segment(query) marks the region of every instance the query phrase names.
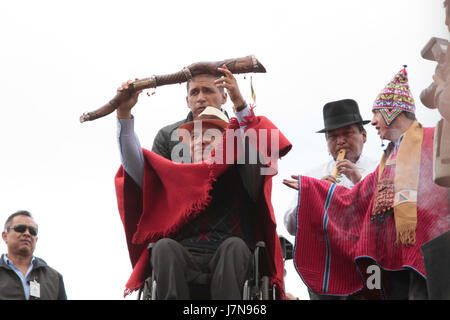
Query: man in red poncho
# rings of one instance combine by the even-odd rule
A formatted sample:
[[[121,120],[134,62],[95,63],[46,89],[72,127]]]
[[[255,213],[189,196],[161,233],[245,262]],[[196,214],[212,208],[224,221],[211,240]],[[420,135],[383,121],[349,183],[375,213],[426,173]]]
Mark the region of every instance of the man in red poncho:
[[[157,295],[159,299],[190,299],[189,285],[210,283],[210,294],[212,299],[241,299],[243,283],[250,269],[251,250],[258,241],[266,242],[269,259],[262,268],[270,276],[271,284],[277,285],[279,298],[283,298],[283,264],[271,200],[271,178],[276,172],[276,161],[290,150],[291,145],[268,119],[255,116],[242,100],[237,83],[230,71],[225,67],[221,70],[225,76],[219,79],[206,75],[192,78],[188,86],[189,92],[194,91],[204,103],[203,110],[195,121],[185,124],[177,131],[186,143],[187,153],[193,155],[194,163],[190,164],[173,162],[147,150],[141,148],[133,130],[131,109],[136,103],[139,92],[118,108],[119,136],[122,163],[115,180],[119,211],[124,225],[133,272],[126,286],[128,292],[138,289],[149,275],[153,266],[158,284]],[[248,134],[243,144],[240,135],[239,123],[236,119],[228,123],[227,117],[215,106],[206,105],[220,99],[220,87],[226,88],[238,117],[242,118],[241,124]],[[248,151],[255,148],[262,157],[259,163],[249,162]],[[150,242],[156,242],[150,258],[146,249]],[[126,83],[119,90],[126,88]]]
[[[299,201],[297,212],[297,224],[294,263],[304,282],[316,293],[326,295],[346,296],[362,290],[381,293],[377,298],[398,299],[428,299],[424,261],[421,252],[421,246],[440,235],[445,234],[450,228],[448,190],[435,184],[432,177],[433,137],[434,128],[424,128],[415,118],[415,107],[408,83],[406,70],[402,69],[378,96],[373,107],[374,116],[371,123],[375,126],[381,138],[390,141],[376,170],[350,189],[307,177],[302,176],[298,179]],[[448,252],[442,252],[442,256],[448,256]],[[448,273],[441,276],[448,277]]]

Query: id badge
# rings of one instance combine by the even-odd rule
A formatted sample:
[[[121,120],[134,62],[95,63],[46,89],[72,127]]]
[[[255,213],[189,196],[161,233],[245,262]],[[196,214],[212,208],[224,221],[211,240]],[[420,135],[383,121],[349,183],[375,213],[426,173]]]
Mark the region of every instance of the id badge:
[[[35,280],[34,280],[30,282],[30,296],[36,298],[34,299],[39,299],[40,297],[40,284]]]

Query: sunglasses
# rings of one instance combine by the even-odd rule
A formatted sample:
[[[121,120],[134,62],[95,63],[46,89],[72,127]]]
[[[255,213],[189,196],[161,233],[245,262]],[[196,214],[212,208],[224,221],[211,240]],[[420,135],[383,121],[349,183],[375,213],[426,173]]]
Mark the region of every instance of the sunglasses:
[[[32,236],[37,236],[38,231],[37,228],[30,226],[29,226],[22,224],[18,224],[20,225],[16,225],[13,227],[12,228],[15,232],[22,233],[26,232],[27,228],[29,232]]]

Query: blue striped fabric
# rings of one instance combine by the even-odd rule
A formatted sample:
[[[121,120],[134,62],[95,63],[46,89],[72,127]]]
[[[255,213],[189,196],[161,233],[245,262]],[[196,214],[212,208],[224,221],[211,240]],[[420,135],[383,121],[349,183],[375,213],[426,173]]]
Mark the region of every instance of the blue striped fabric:
[[[329,277],[330,271],[330,258],[331,260],[328,235],[327,231],[328,219],[328,209],[336,184],[332,184],[329,190],[326,200],[324,208],[323,228],[326,240],[326,253],[325,268],[324,273],[323,286],[322,288],[323,292],[327,292],[328,288]]]

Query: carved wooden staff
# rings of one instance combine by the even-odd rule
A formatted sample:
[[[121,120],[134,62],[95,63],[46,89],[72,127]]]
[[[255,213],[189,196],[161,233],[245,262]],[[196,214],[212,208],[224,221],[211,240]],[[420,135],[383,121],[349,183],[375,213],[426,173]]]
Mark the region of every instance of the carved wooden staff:
[[[118,108],[120,104],[128,99],[132,93],[143,89],[154,88],[165,85],[185,82],[200,74],[209,74],[217,76],[223,75],[217,69],[225,64],[230,71],[234,74],[249,73],[263,73],[267,71],[262,64],[252,55],[244,57],[231,59],[215,62],[200,62],[192,64],[189,66],[176,73],[165,75],[154,76],[134,81],[130,84],[128,89],[117,93],[115,97],[106,104],[95,111],[84,113],[80,118],[80,122],[91,121],[100,118],[109,114]]]

